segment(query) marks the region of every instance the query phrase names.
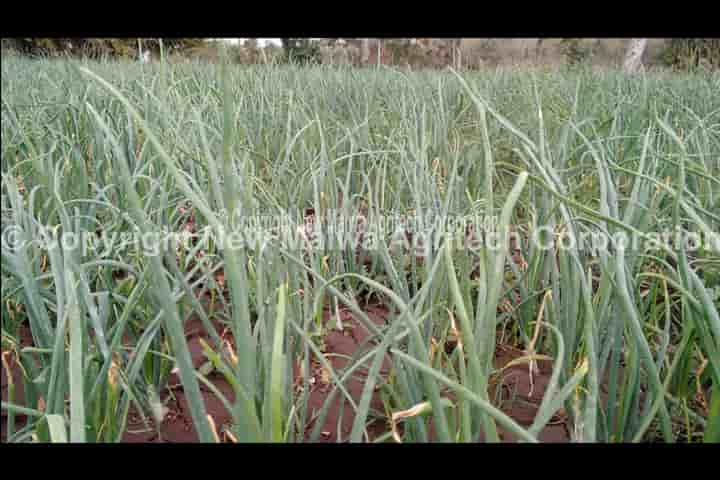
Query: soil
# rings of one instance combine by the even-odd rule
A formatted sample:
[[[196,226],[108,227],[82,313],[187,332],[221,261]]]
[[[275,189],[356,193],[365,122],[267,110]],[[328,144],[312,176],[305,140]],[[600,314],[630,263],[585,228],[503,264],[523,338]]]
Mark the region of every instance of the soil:
[[[190,411],[180,380],[176,374],[171,374],[167,388],[161,393],[160,398],[167,411],[160,425],[156,426],[154,421],[146,417],[148,427],[134,408],[130,408],[126,430],[122,438],[122,442],[133,443],[153,442],[160,443],[195,443],[200,441],[194,428]],[[200,319],[191,319],[185,323],[186,339],[194,366],[197,370],[207,362],[202,349],[201,339],[212,346],[210,338]],[[199,384],[208,415],[212,418],[221,439],[228,439],[227,430],[231,423],[231,414],[224,406],[221,400],[204,385]],[[218,372],[212,372],[206,377],[226,398],[230,403],[234,402],[234,392],[229,383]],[[227,335],[227,330],[218,322],[214,322],[214,326],[223,338]]]
[[[5,368],[5,363],[6,362],[14,384],[14,394],[13,403],[20,405],[24,405],[23,378],[23,372],[20,366],[16,361],[15,355],[11,352],[3,349],[0,353],[6,361],[2,363],[1,361],[0,384],[1,398],[3,402],[7,402],[9,394],[9,384],[8,373]],[[18,341],[20,348],[30,346],[34,343],[29,329],[26,325],[20,328]],[[0,412],[0,441],[5,442],[7,433],[6,430],[8,412],[3,409]],[[27,415],[15,413],[15,430],[22,428],[27,424]]]
[[[167,412],[158,428],[146,415],[147,425],[132,406],[122,441],[130,443],[160,442],[165,443],[193,443],[198,441],[184,392],[178,378],[174,374],[160,395]],[[551,374],[551,362],[538,361],[538,368],[531,381],[527,363],[505,369],[491,388],[491,398],[495,399],[493,403],[523,426],[531,426]],[[322,351],[327,360],[339,375],[348,364],[348,357],[357,356],[358,350],[368,348],[371,333],[346,309],[338,310],[343,329],[338,331],[336,310],[326,309],[323,316],[327,330]],[[354,419],[352,410],[346,398],[337,392],[321,428],[318,443],[347,442]],[[307,404],[309,424],[305,433],[305,440],[309,441],[311,433],[316,426],[316,416],[333,390],[332,383],[316,357],[311,360],[311,387]],[[216,396],[201,384],[201,389],[208,414],[212,417],[221,441],[233,441],[232,435],[228,433],[231,422],[231,415]],[[366,428],[370,442],[391,429],[377,386],[371,402],[371,410]],[[186,337],[195,368],[200,368],[206,361],[199,339],[211,342],[201,322],[197,318],[186,322]],[[564,417],[553,418],[538,438],[545,442],[568,442],[570,438]],[[367,376],[367,368],[357,371],[344,385],[355,403],[359,402]],[[508,347],[499,347],[496,353],[495,366],[500,369],[523,354],[519,351]],[[220,374],[213,372],[206,376],[231,404],[234,400],[232,388]],[[378,304],[371,304],[364,307],[368,317],[378,325],[384,325],[389,312],[387,308]],[[16,403],[22,403],[20,368],[9,357],[9,362],[16,384]],[[390,370],[390,359],[388,355],[381,369],[381,376],[386,377]],[[515,442],[513,436],[499,428],[502,442]],[[7,398],[7,379],[3,371],[2,380],[2,400]],[[295,368],[295,384],[303,384],[299,369]],[[16,415],[16,426],[20,426],[27,420],[21,415]],[[217,323],[216,327],[224,339],[228,332]],[[2,411],[3,428],[6,420],[6,412]]]
[[[552,371],[552,363],[548,361],[537,361],[537,370],[531,377],[527,364],[512,366],[504,370],[492,389],[492,398],[498,398],[502,410],[525,428],[532,424],[547,387]],[[325,338],[326,349],[325,353],[336,371],[340,371],[347,365],[347,360],[329,355],[338,354],[353,356],[371,334],[359,323],[349,311],[341,310],[340,314],[345,328],[343,333],[335,329],[330,331]],[[322,428],[319,442],[333,442],[344,441],[349,435],[354,418],[349,405],[345,399],[336,398],[330,408]],[[570,442],[570,437],[566,424],[566,417],[557,414],[539,434],[539,440],[543,442],[555,443]],[[315,387],[310,394],[309,409],[320,410],[331,390],[328,386],[323,386],[317,379],[322,373],[320,366],[314,373],[316,380]],[[501,346],[496,350],[495,367],[499,370],[524,354],[519,350]],[[350,380],[345,386],[355,402],[359,402],[365,382],[367,372],[362,372]],[[365,309],[369,317],[381,326],[389,313],[385,307],[377,305]],[[376,420],[368,427],[370,440],[388,431],[390,427],[385,421]],[[376,392],[371,401],[371,408],[379,413],[378,417],[385,419],[380,394]],[[499,434],[502,442],[516,442],[514,436],[498,427]],[[390,361],[389,356],[385,361],[380,373],[384,378],[389,373]],[[335,320],[331,314],[326,311],[325,318],[326,324],[331,325]],[[306,440],[314,427],[311,423],[306,433]],[[337,426],[342,414],[342,419],[339,439]]]
[[[324,339],[325,348],[323,353],[335,372],[339,375],[349,364],[349,357],[368,350],[371,332],[347,310],[341,308],[339,315],[344,329],[338,331],[336,313],[326,309],[323,316],[326,327],[331,328]],[[320,431],[319,442],[324,443],[342,442],[348,439],[351,432],[354,417],[351,405],[339,391],[331,404]],[[329,382],[329,377],[318,360],[313,358],[312,384],[308,402],[308,418],[313,418],[322,408],[333,389]],[[370,418],[370,423],[367,427],[369,439],[372,440],[389,429],[380,418],[384,418],[384,408],[376,386],[370,405],[372,418],[373,411],[379,414],[375,420]],[[359,369],[345,382],[344,386],[356,404],[360,401],[367,378],[367,368]],[[388,314],[387,308],[380,305],[369,305],[364,309],[368,316],[374,323],[380,326],[384,324]],[[386,356],[379,374],[384,378],[390,373],[390,357]],[[305,439],[310,440],[312,431],[316,428],[315,421],[311,421],[305,432]]]
[[[530,366],[526,363],[515,365],[501,371],[498,379],[492,383],[490,391],[491,399],[496,399],[493,403],[499,406],[501,410],[522,426],[526,428],[532,425],[549,383],[552,372],[552,362],[545,360],[537,360],[536,367],[531,376]],[[571,441],[567,426],[567,418],[561,413],[554,416],[538,436],[538,441],[552,443],[562,443]],[[496,351],[494,366],[499,370],[503,368],[512,361],[524,355],[522,351],[509,347],[499,346]],[[516,442],[515,436],[498,426],[498,432],[502,441],[507,442]]]

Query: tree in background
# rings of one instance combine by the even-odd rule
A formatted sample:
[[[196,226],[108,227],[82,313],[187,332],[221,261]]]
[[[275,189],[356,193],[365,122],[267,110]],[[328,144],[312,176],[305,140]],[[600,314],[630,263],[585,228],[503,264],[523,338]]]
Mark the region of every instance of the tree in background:
[[[623,64],[623,70],[628,73],[633,73],[639,70],[642,65],[642,59],[647,46],[647,38],[641,38],[637,39],[631,39],[627,51]]]
[[[720,68],[720,38],[673,38],[668,41],[668,45],[664,53],[664,63],[669,66],[681,69],[691,69],[701,67],[717,69]]]
[[[510,49],[499,48],[504,40],[486,39],[460,48],[462,39],[420,38],[398,38],[384,39],[343,37],[315,40],[304,38],[284,38],[281,47],[259,47],[254,39],[249,39],[243,44],[230,47],[232,61],[245,64],[282,62],[290,60],[299,63],[316,63],[366,65],[381,63],[417,68],[443,68],[449,64],[459,68],[477,68],[482,65],[493,65],[503,62]],[[621,67],[630,73],[638,70],[644,65],[663,64],[677,69],[720,68],[720,38],[668,39],[661,43],[646,39],[632,39],[614,43],[612,47],[602,46],[599,39],[564,38],[559,43],[541,38],[530,40],[525,53],[535,51],[533,62],[552,61],[552,56],[558,54],[570,65],[594,64],[604,56],[615,67],[619,58]],[[2,54],[13,53],[30,56],[71,56],[75,57],[140,59],[159,58],[161,51],[171,61],[193,59],[211,62],[221,61],[220,48],[221,42],[200,38],[91,38],[61,37],[51,38],[2,38]]]
[[[201,46],[205,41],[201,38],[146,38],[142,39],[134,38],[29,38],[17,38],[3,39],[6,46],[26,55],[40,55],[44,56],[67,55],[81,55],[95,58],[106,56],[124,58],[138,58],[140,48],[151,52],[156,55],[160,53],[161,46],[165,53],[179,53]]]
[[[369,63],[370,59],[370,38],[362,38],[360,45],[360,60],[361,64],[365,64]]]
[[[462,69],[462,48],[461,50],[462,42],[462,38],[457,38],[452,40],[452,49],[453,67],[456,69]]]
[[[320,62],[320,49],[316,42],[308,38],[281,38],[281,41],[286,61],[303,64]]]

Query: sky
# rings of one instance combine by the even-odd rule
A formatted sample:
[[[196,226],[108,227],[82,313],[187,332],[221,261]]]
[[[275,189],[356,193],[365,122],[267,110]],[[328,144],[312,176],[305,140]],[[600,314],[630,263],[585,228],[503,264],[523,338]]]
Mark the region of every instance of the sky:
[[[280,38],[257,38],[259,46],[263,47],[269,44],[274,44],[278,46],[281,46]],[[215,40],[226,41],[233,44],[236,44],[242,41],[246,40],[246,38],[219,38]]]

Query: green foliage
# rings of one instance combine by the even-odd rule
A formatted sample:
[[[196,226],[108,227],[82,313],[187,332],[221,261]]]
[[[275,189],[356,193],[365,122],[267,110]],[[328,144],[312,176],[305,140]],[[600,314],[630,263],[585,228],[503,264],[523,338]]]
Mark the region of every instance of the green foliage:
[[[418,42],[411,42],[410,39],[389,39],[384,41],[384,48],[387,49],[389,56],[393,64],[401,66],[425,66],[430,64],[427,53]]]
[[[386,395],[388,411],[432,410],[432,418],[406,417],[401,440],[405,442],[491,440],[500,427],[532,442],[556,412],[564,410],[573,442],[620,442],[679,439],[669,402],[685,404],[696,431],[708,426],[707,441],[717,441],[718,426],[703,405],[694,404],[696,374],[713,395],[710,412],[717,420],[720,323],[717,306],[718,252],[603,250],[598,253],[560,249],[522,248],[526,266],[517,266],[505,249],[455,250],[445,243],[432,247],[424,262],[382,244],[368,253],[374,262],[362,266],[350,252],[326,246],[295,252],[270,243],[262,248],[221,248],[211,239],[202,252],[173,247],[158,258],[110,241],[101,255],[67,246],[49,252],[36,242],[2,250],[1,306],[3,349],[15,346],[21,326],[33,336],[33,348],[17,348],[24,397],[3,397],[2,410],[29,415],[27,426],[13,430],[8,414],[1,425],[10,442],[65,440],[119,441],[131,404],[140,415],[163,417],[159,398],[170,370],[178,369],[195,426],[205,440],[213,440],[197,382],[212,390],[213,383],[189,356],[182,321],[198,316],[209,336],[203,353],[232,388],[217,394],[232,416],[232,433],[240,441],[320,439],[324,425],[307,406],[316,361],[327,371],[328,405],[347,394],[347,381],[361,372],[370,378],[359,401],[349,401],[345,412],[354,414],[352,440],[364,440],[367,423],[388,424],[370,402],[376,385]],[[178,232],[190,210],[196,229],[223,227],[236,211],[248,217],[305,219],[304,212],[366,211],[368,218],[413,212],[432,215],[498,217],[498,226],[513,225],[526,234],[563,232],[649,235],[678,227],[717,233],[720,163],[718,75],[699,72],[677,75],[643,73],[637,76],[583,70],[536,73],[503,69],[457,76],[444,72],[277,65],[219,69],[214,65],[90,61],[78,72],[68,62],[12,58],[2,61],[2,228],[15,227],[27,239],[39,239],[41,225],[111,239],[130,232]],[[553,374],[531,426],[517,424],[499,409],[488,385],[500,375],[492,361],[496,340],[552,358]],[[337,365],[322,349],[324,306],[346,306],[373,336],[367,351]],[[386,322],[374,323],[363,309],[362,287],[372,288],[390,309]],[[234,342],[226,345],[217,325],[227,326]],[[195,304],[208,297],[219,300],[208,309]],[[389,378],[379,375],[390,352]]]
[[[564,38],[561,43],[561,51],[566,60],[567,64],[571,66],[577,66],[589,62],[593,54],[593,50],[592,46],[586,44],[583,38]]]
[[[3,39],[3,46],[15,50],[20,53],[32,56],[59,56],[63,55],[82,56],[93,58],[111,57],[118,58],[137,58],[139,45],[138,40],[142,43],[142,49],[151,51],[155,54],[159,54],[161,43],[165,53],[182,52],[200,47],[206,42],[201,38],[152,38],[146,39],[126,38],[13,38]]]
[[[716,69],[720,68],[720,38],[674,38],[669,40],[663,56],[664,63],[669,66],[684,70],[698,68],[705,68]]]
[[[315,63],[316,64],[321,62],[320,49],[316,42],[308,38],[281,38],[282,45],[285,55],[285,59],[287,62],[303,64]]]

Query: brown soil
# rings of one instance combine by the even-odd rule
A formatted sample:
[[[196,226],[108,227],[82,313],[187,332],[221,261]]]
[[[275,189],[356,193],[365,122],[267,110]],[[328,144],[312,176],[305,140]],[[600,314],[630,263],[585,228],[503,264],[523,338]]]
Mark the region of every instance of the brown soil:
[[[11,376],[14,386],[13,404],[24,405],[23,376],[23,372],[19,364],[17,363],[15,353],[2,349],[0,353],[5,361],[0,363],[1,367],[0,378],[0,389],[2,402],[7,402],[9,399],[9,376]],[[18,341],[19,343],[18,348],[30,346],[34,343],[28,326],[24,326],[20,328]],[[3,409],[0,412],[0,441],[5,442],[7,433],[6,431],[8,412]],[[27,415],[15,413],[15,430],[23,428],[27,422]],[[5,368],[6,363],[9,368],[9,375]]]
[[[15,387],[13,403],[22,405],[24,396],[22,386],[22,372],[18,364],[10,356],[6,356]],[[8,412],[2,409],[0,419],[0,441],[4,442],[8,439],[6,429]],[[1,379],[2,401],[8,402],[8,388],[7,373],[4,366],[2,368],[2,381]],[[27,420],[26,416],[22,414],[15,414],[15,431],[21,428],[26,424]]]
[[[151,419],[146,417],[148,427],[134,407],[130,409],[126,430],[122,437],[122,442],[135,443],[151,442],[162,443],[197,443],[199,439],[194,427],[189,407],[179,379],[176,374],[172,374],[168,382],[168,387],[161,393],[160,397],[167,412],[158,428]],[[185,323],[186,338],[194,366],[197,370],[207,361],[202,349],[201,339],[209,345],[213,345],[200,319],[192,319]],[[229,439],[225,429],[231,425],[231,414],[224,406],[221,400],[202,383],[200,387],[208,415],[212,417],[221,440]],[[231,404],[235,401],[232,386],[218,373],[212,372],[206,377],[226,398]],[[227,331],[218,322],[213,324],[223,338],[227,335]]]
[[[340,309],[339,314],[343,327],[342,331],[338,329],[335,312],[328,310],[324,312],[325,325],[330,329],[324,339],[324,356],[331,365],[336,374],[340,375],[350,362],[349,357],[368,350],[371,333],[348,310]],[[325,417],[318,442],[331,443],[346,441],[349,437],[354,419],[353,408],[341,392],[337,392]],[[311,386],[308,403],[308,418],[314,419],[307,427],[305,437],[308,441],[315,426],[315,417],[320,411],[333,390],[329,375],[317,359],[313,359]],[[368,368],[364,367],[357,370],[344,384],[356,405],[360,400],[367,378]],[[384,325],[388,312],[387,308],[379,305],[371,305],[364,308],[368,316],[376,325]],[[371,440],[386,431],[388,427],[383,421],[369,418],[368,435]],[[379,418],[384,418],[383,405],[376,386],[370,405],[371,411],[379,413]],[[380,371],[381,376],[386,377],[390,369],[390,358],[386,356]],[[340,427],[338,437],[338,423]]]
[[[146,416],[147,426],[135,409],[131,407],[122,441],[130,443],[156,442],[171,443],[192,443],[198,441],[182,386],[176,376],[171,376],[168,386],[160,395],[167,412],[158,428]],[[510,367],[501,373],[491,389],[491,397],[494,403],[523,426],[531,425],[549,380],[552,368],[550,362],[538,361],[538,370],[530,381],[528,364]],[[349,365],[348,357],[357,356],[359,349],[367,350],[371,333],[345,308],[338,310],[343,329],[338,331],[335,309],[325,309],[324,316],[326,331],[322,353],[338,375]],[[337,391],[321,428],[318,442],[325,443],[344,442],[348,440],[354,418],[352,408],[343,394]],[[332,382],[317,358],[312,358],[308,413],[309,424],[306,429],[305,440],[309,440],[312,430],[316,427],[317,415],[333,390]],[[213,419],[221,440],[230,442],[232,437],[226,432],[231,422],[231,415],[216,396],[201,384],[207,412]],[[194,318],[186,323],[186,336],[195,367],[200,368],[206,361],[200,342],[201,338],[212,344],[201,322]],[[367,432],[371,441],[390,429],[377,387],[371,402],[371,413],[368,417]],[[563,416],[553,419],[541,433],[539,439],[545,442],[568,442],[569,437]],[[360,400],[367,376],[367,368],[360,368],[343,384],[357,405]],[[495,367],[499,369],[522,355],[521,351],[501,346],[496,353]],[[383,325],[388,315],[387,307],[372,303],[364,308],[371,320],[378,325]],[[222,376],[213,372],[207,376],[217,389],[224,394],[231,404],[234,400],[233,390]],[[16,386],[16,403],[22,404],[22,384],[20,369],[8,355]],[[381,369],[381,376],[386,377],[390,369],[390,359],[388,355]],[[7,399],[7,379],[3,370],[2,381],[2,400]],[[507,442],[515,441],[512,435],[499,429],[501,440]],[[295,369],[295,385],[303,385],[299,369]],[[27,420],[21,415],[16,415],[16,429]],[[215,325],[224,338],[228,335],[221,325]],[[2,411],[3,429],[6,421],[6,412]]]
[[[530,366],[526,363],[515,365],[501,371],[497,380],[491,385],[490,394],[494,404],[498,405],[501,410],[522,426],[527,428],[532,425],[547,388],[552,372],[552,362],[544,360],[537,360],[536,367],[531,376]],[[562,443],[571,441],[567,426],[567,418],[561,413],[554,416],[538,436],[539,441],[551,443]],[[523,356],[523,352],[516,349],[501,346],[496,350],[495,363],[496,369],[500,370],[514,360]],[[506,442],[516,442],[514,435],[498,427],[498,431],[501,439]]]
[[[178,378],[174,375],[169,382],[169,386],[160,396],[168,411],[158,428],[151,419],[146,417],[147,425],[134,409],[129,412],[127,428],[122,438],[122,442],[135,443],[151,442],[172,443],[193,443],[198,441],[185,396]],[[337,320],[333,312],[326,310],[324,314],[325,323],[329,330],[325,336],[323,354],[339,376],[348,363],[350,358],[360,349],[370,336],[370,332],[356,320],[348,310],[340,309],[340,317],[344,327],[342,331],[336,328]],[[321,430],[319,443],[345,441],[349,436],[354,418],[349,402],[338,391],[329,409]],[[308,418],[313,418],[319,411],[332,391],[332,386],[319,361],[313,357],[308,404]],[[230,442],[231,436],[226,433],[231,423],[231,415],[216,396],[201,384],[201,389],[208,414],[212,417],[221,440]],[[200,320],[190,320],[185,326],[188,345],[196,369],[206,362],[200,343],[201,338],[211,344],[207,334]],[[367,375],[367,369],[360,369],[343,384],[355,402],[359,402]],[[231,404],[235,400],[232,388],[220,374],[212,373],[207,377]],[[384,324],[388,309],[379,305],[369,305],[365,310],[371,320],[379,325]],[[383,422],[370,419],[367,431],[372,439],[389,428]],[[384,409],[377,393],[371,403],[371,409],[381,413]],[[390,366],[388,357],[381,369],[381,375],[388,375]],[[295,384],[303,384],[299,369],[295,369]],[[313,420],[305,431],[308,440],[315,425]],[[340,424],[340,437],[338,437],[338,424]],[[216,326],[219,332],[223,331]]]
[[[131,443],[197,443],[199,439],[193,425],[189,407],[184,393],[181,388],[168,388],[161,396],[167,411],[158,429],[152,420],[146,417],[147,425],[133,408],[129,413],[126,429],[122,437],[122,442]],[[228,440],[227,429],[231,423],[231,415],[216,396],[205,387],[201,385],[201,390],[208,415],[212,417],[221,440]],[[209,378],[222,394],[232,403],[234,399],[233,391],[229,384],[217,374],[210,374]]]
[[[528,365],[524,364],[510,367],[503,371],[494,384],[491,392],[492,398],[499,400],[499,407],[522,426],[528,427],[532,424],[547,387],[552,371],[552,363],[548,361],[538,361],[536,370],[531,377]],[[347,365],[347,360],[331,356],[336,353],[352,357],[371,334],[357,321],[349,311],[341,310],[340,315],[345,327],[343,333],[334,328],[325,337],[325,354],[335,370],[339,372]],[[338,394],[329,410],[321,431],[320,442],[334,442],[347,440],[354,418],[350,404]],[[553,443],[570,442],[565,415],[559,414],[552,418],[547,426],[539,434],[539,441]],[[331,386],[320,381],[323,374],[321,366],[317,363],[313,373],[315,380],[315,387],[310,393],[309,409],[319,411],[332,390]],[[523,356],[521,351],[507,347],[499,347],[496,352],[495,367],[500,370],[513,360]],[[367,370],[353,377],[345,386],[355,402],[359,402],[365,382]],[[379,325],[383,323],[388,314],[387,308],[380,306],[372,306],[365,309],[369,317]],[[370,440],[389,430],[390,426],[384,421],[375,420],[368,429]],[[383,405],[377,392],[371,402],[371,408],[378,411],[380,419],[384,417]],[[499,434],[503,442],[516,442],[514,436],[499,427]],[[389,372],[390,363],[387,357],[380,374],[385,377]],[[325,317],[326,325],[332,325],[335,321],[334,316],[326,310]],[[337,426],[342,412],[342,419],[339,439]],[[306,440],[315,425],[311,424],[306,433]]]

